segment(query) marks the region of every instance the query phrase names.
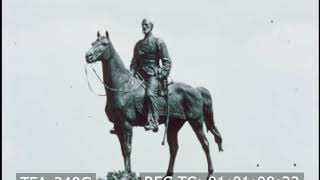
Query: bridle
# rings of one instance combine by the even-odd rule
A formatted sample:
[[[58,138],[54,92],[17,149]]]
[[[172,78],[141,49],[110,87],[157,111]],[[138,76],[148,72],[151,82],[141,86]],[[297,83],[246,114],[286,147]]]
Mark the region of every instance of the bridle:
[[[121,88],[117,89],[111,87],[106,84],[98,74],[95,69],[91,63],[91,69],[94,73],[98,79],[104,86],[107,90],[114,92],[129,93],[135,91],[141,86],[144,84],[145,80],[142,78],[141,78],[142,80],[141,81],[137,86],[130,90],[121,90]],[[87,67],[88,63],[86,63],[85,66],[85,71],[87,82],[89,88],[92,93],[98,96],[105,96],[107,95],[99,94],[95,93],[92,88],[92,87],[88,78],[88,72]],[[127,70],[127,72],[129,76],[128,83],[130,83],[131,85],[132,79],[132,78],[136,78]],[[115,52],[113,49],[112,53],[108,59],[110,59],[114,57]],[[110,43],[109,47],[111,45]],[[127,84],[126,82],[125,84]]]

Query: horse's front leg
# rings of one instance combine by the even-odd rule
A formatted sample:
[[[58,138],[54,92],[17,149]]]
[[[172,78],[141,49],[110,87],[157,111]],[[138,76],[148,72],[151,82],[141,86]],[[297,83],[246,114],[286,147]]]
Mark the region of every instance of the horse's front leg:
[[[131,153],[132,135],[132,126],[125,126],[127,127],[123,127],[120,131],[118,131],[117,135],[119,139],[121,147],[122,153],[124,160],[125,171],[131,173]]]

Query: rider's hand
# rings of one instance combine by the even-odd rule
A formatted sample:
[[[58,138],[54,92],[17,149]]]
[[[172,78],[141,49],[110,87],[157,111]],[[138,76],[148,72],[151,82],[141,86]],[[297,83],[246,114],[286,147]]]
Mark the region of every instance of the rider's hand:
[[[132,76],[135,76],[136,72],[133,70],[131,70],[129,71]]]
[[[164,77],[162,73],[162,69],[160,68],[159,68],[157,73],[157,77],[160,79],[163,79]]]

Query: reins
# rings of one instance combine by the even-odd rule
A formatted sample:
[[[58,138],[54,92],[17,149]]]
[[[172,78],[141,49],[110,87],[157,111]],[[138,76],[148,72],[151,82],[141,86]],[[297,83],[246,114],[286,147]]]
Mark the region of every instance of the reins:
[[[145,80],[143,78],[141,81],[136,87],[130,90],[121,90],[120,88],[118,89],[113,88],[108,86],[102,79],[98,74],[93,66],[91,64],[91,69],[94,73],[100,82],[101,83],[103,84],[106,89],[113,92],[117,92],[128,93],[135,91],[141,86],[144,84]],[[85,65],[85,72],[87,80],[88,86],[91,92],[96,95],[99,96],[107,96],[105,95],[98,94],[94,92],[91,86],[88,78],[87,63]],[[127,80],[131,82],[131,79],[134,78],[132,74],[128,72],[129,76],[129,80]]]
[[[86,65],[88,64],[85,64],[85,71],[87,82],[89,88],[92,93],[98,96],[107,96],[104,94],[98,94],[94,92],[90,84],[90,82],[88,78],[87,66]]]

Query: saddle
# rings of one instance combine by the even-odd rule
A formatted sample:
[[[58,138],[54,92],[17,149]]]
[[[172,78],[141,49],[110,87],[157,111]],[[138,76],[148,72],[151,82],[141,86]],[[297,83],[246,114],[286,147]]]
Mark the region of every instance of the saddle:
[[[175,98],[174,94],[173,96],[170,86],[174,83],[170,83],[168,89],[168,93],[169,113],[169,117],[181,119],[186,119],[186,116],[184,110],[179,101],[179,99]],[[164,93],[164,92],[166,88],[165,88],[163,83],[159,83],[159,90],[157,103],[158,107],[158,113],[160,118],[165,118],[167,115],[167,108],[166,93]],[[135,95],[134,99],[136,111],[139,115],[144,116],[146,116],[146,107],[147,109],[145,102],[145,95],[144,93],[140,94],[140,93]]]
[[[177,99],[170,95],[169,93],[169,101],[168,99],[169,105],[169,117],[171,117],[181,119],[186,119],[186,117],[185,113]],[[136,95],[134,99],[136,110],[141,116],[146,116],[145,110],[146,108],[144,98],[144,96],[138,95]],[[165,97],[161,96],[158,96],[158,113],[160,118],[163,118],[167,116],[167,103]]]
[[[158,88],[158,97],[157,102],[159,118],[162,119],[166,117],[167,115],[167,110],[168,110],[166,97],[168,93],[169,113],[169,117],[181,119],[186,119],[186,116],[182,106],[178,99],[173,95],[172,90],[173,82],[169,83],[168,82],[166,78],[165,80],[167,81],[161,80],[163,81],[159,81]],[[137,113],[142,117],[147,116],[147,106],[145,102],[145,92],[143,92],[135,94],[134,98],[135,108]],[[136,73],[136,77],[139,81],[143,81],[143,77],[138,73]],[[145,84],[143,86],[145,89]]]

